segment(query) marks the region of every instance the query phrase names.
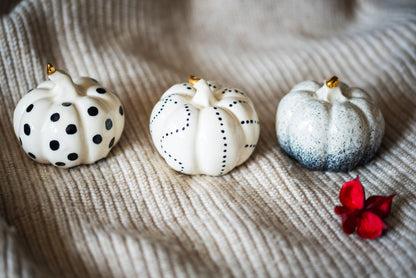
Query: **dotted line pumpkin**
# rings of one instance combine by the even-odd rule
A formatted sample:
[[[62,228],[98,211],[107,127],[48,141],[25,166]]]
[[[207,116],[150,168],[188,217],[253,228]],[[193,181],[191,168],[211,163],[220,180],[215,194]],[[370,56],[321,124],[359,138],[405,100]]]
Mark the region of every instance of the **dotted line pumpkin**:
[[[106,157],[112,148],[119,140],[124,127],[124,113],[122,105],[118,98],[98,84],[96,80],[85,77],[81,77],[73,81],[69,75],[62,71],[56,69],[48,63],[47,73],[50,80],[44,82],[24,96],[17,105],[14,112],[14,130],[25,152],[34,160],[41,163],[49,163],[61,167],[72,167],[82,164],[89,164]]]
[[[370,96],[360,88],[350,87],[343,83],[339,82],[338,78],[334,76],[326,81],[323,85],[313,81],[306,81],[298,84],[279,102],[276,118],[276,130],[280,146],[292,157],[308,168],[315,170],[348,171],[359,165],[365,164],[373,157],[380,145],[384,134],[385,123],[379,108],[373,103]]]
[[[153,109],[150,120],[150,130],[154,144],[158,151],[170,166],[177,171],[190,175],[203,174],[216,176],[226,174],[234,168],[246,161],[253,152],[259,138],[260,128],[258,117],[251,100],[242,92],[236,89],[221,88],[213,82],[191,77],[188,83],[176,84],[167,90]]]

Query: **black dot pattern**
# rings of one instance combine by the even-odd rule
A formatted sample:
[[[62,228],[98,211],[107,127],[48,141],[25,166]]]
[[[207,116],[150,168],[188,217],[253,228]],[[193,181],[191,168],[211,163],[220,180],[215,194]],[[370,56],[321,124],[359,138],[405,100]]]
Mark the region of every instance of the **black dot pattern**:
[[[115,137],[113,137],[110,142],[108,147],[110,148],[114,145],[115,139]]]
[[[105,122],[105,126],[107,130],[109,130],[113,127],[113,123],[111,119],[107,119]]]
[[[247,144],[243,147],[248,148],[255,148],[256,146],[256,144]]]
[[[239,104],[247,104],[248,102],[243,100],[239,100],[237,101],[233,101],[227,105],[230,107],[232,107]]]
[[[221,128],[220,131],[222,136],[223,144],[223,154],[221,164],[220,175],[224,174],[225,168],[226,168],[227,148],[228,144],[226,140],[227,140],[225,128],[224,130],[223,125],[223,119],[220,114],[217,107],[213,107],[213,109],[217,112],[215,112]]]
[[[98,134],[94,136],[92,140],[95,144],[100,144],[102,141],[102,136]]]
[[[211,89],[216,89],[217,88],[216,85],[212,84],[213,83],[208,82],[209,87],[213,88]]]
[[[55,113],[51,115],[50,120],[53,122],[55,122],[59,120],[60,118],[60,114],[59,113]]]
[[[29,112],[27,113],[31,112],[34,106],[35,105],[31,104],[26,108],[26,112]]]
[[[31,132],[31,129],[29,124],[25,124],[24,127],[24,131],[25,135],[29,136]]]
[[[77,153],[71,153],[69,154],[68,154],[67,158],[69,159],[67,160],[73,161],[77,160],[79,156],[78,155]]]
[[[154,121],[161,113],[164,109],[168,102],[173,102],[174,104],[178,104],[178,102],[176,100],[172,99],[175,95],[170,95],[165,98],[161,100],[162,104],[160,108],[156,114],[152,117],[150,124],[151,125]],[[185,86],[188,84],[184,84]],[[151,132],[152,134],[152,129]]]
[[[50,141],[49,145],[51,150],[55,151],[59,149],[60,145],[60,144],[57,140],[53,140],[51,141]]]
[[[224,89],[222,92],[222,94],[233,93],[237,93],[241,95],[244,95],[244,92],[242,92],[236,89]]]
[[[96,92],[100,94],[105,94],[106,92],[107,91],[103,88],[98,88],[97,87]]]
[[[188,104],[185,104],[185,108],[187,115],[186,122],[180,127],[174,130],[171,130],[163,134],[160,140],[160,148],[165,158],[170,159],[178,163],[182,172],[184,171],[184,167],[182,163],[176,159],[173,155],[169,153],[164,149],[163,144],[164,140],[176,133],[184,131],[189,127],[190,115],[190,109]],[[224,128],[224,122],[223,117],[217,107],[212,107],[215,111],[218,121],[220,128],[219,132],[223,141],[222,145],[223,147],[221,161],[220,175],[223,175],[225,173],[227,165],[227,150],[228,152],[227,132]],[[226,89],[222,90],[218,90],[219,93],[226,94],[230,94],[234,99],[230,99],[226,105],[228,108],[235,107],[241,105],[249,105],[249,102],[243,99],[235,99],[235,97],[239,97],[238,95],[244,96],[244,92],[240,91],[236,89]],[[179,103],[173,97],[178,95],[172,94],[160,100],[161,104],[158,111],[154,113],[152,118],[150,122],[151,130],[152,134],[152,125],[166,107],[169,102],[174,102],[175,104]],[[259,121],[254,119],[240,120],[241,125],[254,124],[259,124]],[[190,90],[193,88],[187,83],[183,83],[184,90]],[[208,84],[211,90],[218,89],[216,85],[209,83]],[[249,148],[249,147],[253,148],[257,145],[253,144],[247,144],[243,146]]]
[[[161,149],[165,155],[166,155],[175,162],[177,163],[180,169],[180,173],[184,171],[184,168],[183,163],[176,158],[171,155],[173,154],[168,153],[163,147],[163,141],[169,136],[179,132],[183,131],[190,126],[189,121],[191,114],[190,109],[188,104],[185,104],[184,106],[186,114],[187,115],[186,118],[185,122],[183,126],[172,131],[165,133],[160,140],[160,145]]]
[[[75,134],[79,131],[75,124],[68,124],[65,128],[66,134],[71,135]],[[55,151],[61,149],[61,143],[57,140],[51,140],[49,143],[50,150]],[[96,116],[99,112],[98,108],[94,106],[90,106],[87,110],[89,116]],[[50,122],[58,122],[61,118],[61,113],[55,112],[50,115]],[[74,152],[66,154],[68,161],[75,161],[79,159],[79,154]],[[101,144],[103,140],[103,135],[97,134],[91,139],[96,145]],[[109,118],[105,120],[105,126],[106,130],[111,130],[114,125],[113,120]],[[29,136],[31,133],[31,127],[29,123],[25,123],[23,126],[23,131],[25,135]],[[34,104],[30,104],[25,109],[28,114],[35,108]],[[115,137],[110,138],[112,139],[108,143],[108,148],[112,148],[115,143]],[[66,166],[65,160],[63,161],[51,162],[58,166]],[[100,94],[105,94],[106,90],[102,88],[97,88],[96,91]],[[65,107],[69,107],[73,104],[69,102],[62,102],[61,105]],[[120,104],[119,109],[120,116],[125,114],[122,107]],[[29,152],[27,153],[32,159],[36,159],[36,157],[33,153]],[[19,141],[22,146],[23,144],[22,139],[19,136]]]
[[[254,124],[257,125],[261,123],[257,120],[249,119],[251,120],[241,120],[240,123],[242,125]],[[246,144],[245,143],[244,148],[255,148],[256,146],[256,144]]]
[[[75,134],[77,132],[77,128],[76,125],[72,124],[69,124],[66,128],[66,133],[69,135]]]
[[[186,87],[187,90],[191,90],[192,88],[192,86],[188,83],[183,83],[183,86]]]
[[[93,106],[89,107],[87,111],[90,116],[96,116],[99,112],[97,107]]]
[[[252,120],[243,120],[239,123],[243,125],[246,124],[259,124],[261,123],[257,120],[254,120],[250,119]]]

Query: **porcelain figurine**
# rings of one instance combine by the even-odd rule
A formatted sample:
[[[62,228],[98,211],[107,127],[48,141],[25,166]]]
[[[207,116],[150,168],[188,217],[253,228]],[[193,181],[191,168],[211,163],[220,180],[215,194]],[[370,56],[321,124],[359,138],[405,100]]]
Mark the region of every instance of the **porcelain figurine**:
[[[47,64],[47,74],[50,80],[44,82],[24,96],[17,105],[14,112],[14,130],[25,152],[34,160],[41,163],[50,163],[56,166],[67,168],[83,164],[90,164],[107,156],[110,151],[119,140],[124,127],[125,118],[122,104],[116,96],[103,87],[94,79],[86,77],[81,77],[73,81],[69,75],[60,70],[56,70],[54,66]]]
[[[223,88],[214,82],[190,76],[189,83],[182,83],[174,85],[165,92],[153,109],[150,120],[150,130],[155,147],[171,168],[182,173],[192,175],[202,174],[216,176],[225,174],[246,161],[255,149],[259,137],[260,129],[259,120],[251,100],[241,90],[229,88]]]
[[[385,123],[382,114],[369,95],[363,89],[348,86],[340,81],[335,75],[322,84],[312,81],[306,81],[298,84],[279,102],[276,118],[276,128],[279,144],[287,154],[297,160],[306,167],[313,170],[348,171],[359,165],[365,164],[373,157],[380,145],[384,134]]]

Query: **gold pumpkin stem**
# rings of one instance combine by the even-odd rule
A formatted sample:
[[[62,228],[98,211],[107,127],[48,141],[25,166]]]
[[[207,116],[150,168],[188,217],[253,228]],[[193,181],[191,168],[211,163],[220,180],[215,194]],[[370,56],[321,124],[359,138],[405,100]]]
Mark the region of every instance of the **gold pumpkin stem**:
[[[195,76],[191,75],[189,78],[189,84],[190,82],[191,86],[195,86],[193,85],[195,84],[201,79]]]
[[[46,72],[48,76],[52,74],[57,70],[55,68],[52,64],[48,63],[47,62],[46,71]]]
[[[332,76],[332,77],[326,80],[326,85],[328,88],[332,88],[336,87],[339,83],[339,78],[336,76]]]

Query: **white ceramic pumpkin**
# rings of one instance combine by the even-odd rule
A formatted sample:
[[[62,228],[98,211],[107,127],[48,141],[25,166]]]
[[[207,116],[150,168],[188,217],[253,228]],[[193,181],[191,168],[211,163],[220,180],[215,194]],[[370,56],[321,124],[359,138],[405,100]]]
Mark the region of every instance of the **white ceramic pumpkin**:
[[[191,77],[188,83],[176,84],[167,90],[153,109],[150,120],[150,129],[153,141],[158,151],[170,166],[177,171],[190,175],[203,174],[216,176],[225,174],[248,159],[256,146],[259,137],[260,129],[258,117],[251,100],[242,92],[236,89],[222,88],[215,83]]]
[[[62,71],[56,69],[48,63],[47,73],[50,80],[44,82],[24,96],[17,105],[14,112],[14,131],[26,153],[34,160],[41,163],[51,163],[57,166],[66,168],[84,164],[89,164],[106,157],[112,148],[119,140],[124,127],[124,114],[122,104],[116,96],[105,89],[93,79],[85,77],[81,77],[73,81],[69,75]]]
[[[348,171],[367,162],[373,157],[380,145],[384,134],[385,123],[379,108],[373,103],[369,95],[360,88],[349,87],[345,84],[338,81],[338,77],[334,76],[322,84],[312,81],[306,81],[298,84],[279,102],[276,118],[276,129],[280,146],[292,157],[308,168],[315,170]]]

